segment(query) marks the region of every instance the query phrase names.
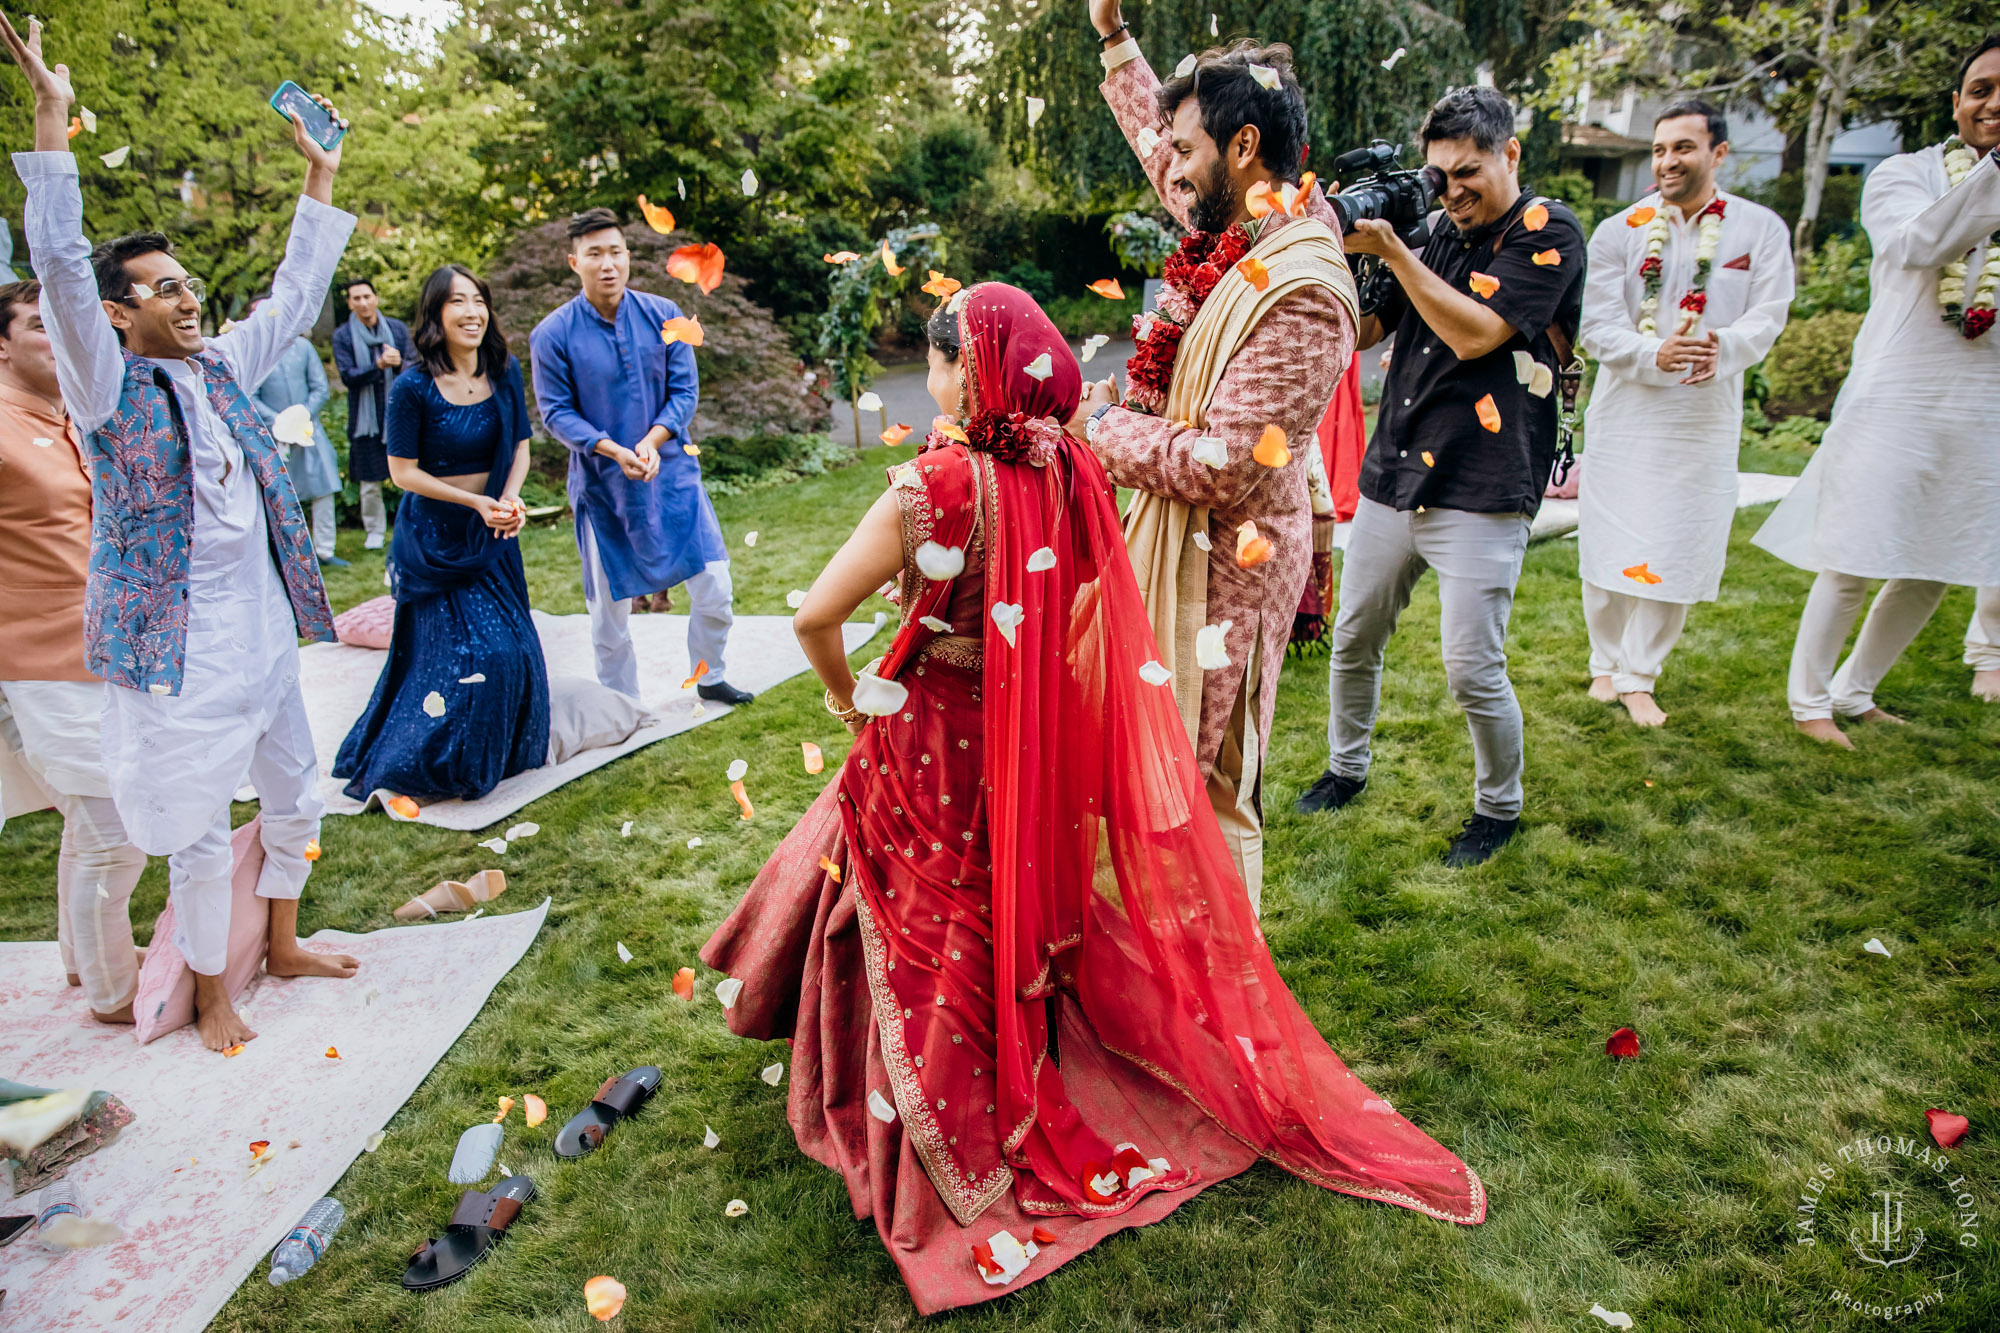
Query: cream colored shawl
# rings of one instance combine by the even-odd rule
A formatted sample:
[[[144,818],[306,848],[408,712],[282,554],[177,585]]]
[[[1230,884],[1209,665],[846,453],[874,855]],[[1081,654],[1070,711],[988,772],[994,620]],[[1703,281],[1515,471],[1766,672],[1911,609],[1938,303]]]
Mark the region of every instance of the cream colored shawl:
[[[1180,341],[1164,413],[1165,419],[1205,429],[1206,410],[1232,358],[1264,315],[1284,296],[1312,284],[1326,287],[1356,316],[1356,290],[1339,238],[1317,219],[1300,219],[1266,233],[1249,252],[1266,266],[1269,281],[1261,292],[1235,267],[1219,281]],[[1192,539],[1209,528],[1209,509],[1140,490],[1125,514],[1126,540],[1144,602],[1166,667],[1173,671],[1176,700],[1191,741],[1197,740],[1203,673],[1195,661],[1195,635],[1206,622],[1208,556]],[[1317,447],[1316,441],[1302,441],[1292,447]]]

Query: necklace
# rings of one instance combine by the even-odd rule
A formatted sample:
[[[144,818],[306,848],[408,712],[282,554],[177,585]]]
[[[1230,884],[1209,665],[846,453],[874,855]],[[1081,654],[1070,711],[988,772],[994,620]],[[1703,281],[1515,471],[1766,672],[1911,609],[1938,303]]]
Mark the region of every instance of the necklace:
[[[1719,193],[1697,216],[1698,230],[1692,283],[1679,302],[1680,309],[1687,312],[1681,332],[1690,332],[1705,310],[1706,290],[1719,244],[1726,206]],[[1652,336],[1657,332],[1656,316],[1663,282],[1662,252],[1669,234],[1669,222],[1665,209],[1642,208],[1634,211],[1627,221],[1647,226],[1646,247],[1640,270],[1644,286],[1638,328],[1643,335]]]
[[[1978,338],[1989,330],[1995,322],[1996,292],[2000,292],[2000,229],[1987,238],[1987,254],[1968,302],[1965,291],[1971,252],[1941,267],[1938,285],[1938,297],[1944,323],[1954,325],[1967,340]],[[1944,163],[1950,187],[1955,188],[1973,171],[1981,155],[1953,134],[1943,145]]]

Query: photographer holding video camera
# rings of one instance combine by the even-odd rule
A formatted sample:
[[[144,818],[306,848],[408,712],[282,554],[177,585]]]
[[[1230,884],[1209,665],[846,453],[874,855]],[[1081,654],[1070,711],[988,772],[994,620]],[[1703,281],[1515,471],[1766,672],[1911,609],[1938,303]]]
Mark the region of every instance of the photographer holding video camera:
[[[1494,88],[1453,89],[1432,108],[1420,132],[1428,165],[1419,172],[1394,171],[1394,150],[1384,143],[1343,156],[1335,174],[1375,171],[1331,202],[1346,231],[1345,248],[1375,271],[1362,280],[1361,349],[1394,335],[1398,341],[1361,474],[1361,499],[1343,559],[1331,658],[1328,769],[1296,803],[1302,813],[1342,808],[1366,785],[1385,648],[1416,581],[1428,567],[1439,573],[1442,653],[1452,694],[1468,717],[1476,768],[1474,811],[1446,856],[1453,867],[1482,863],[1513,835],[1522,809],[1522,715],[1506,671],[1504,639],[1531,524],[1558,453],[1560,396],[1551,391],[1569,369],[1580,313],[1586,250],[1582,229],[1565,205],[1522,195],[1512,105]],[[1443,215],[1421,216],[1434,192]]]

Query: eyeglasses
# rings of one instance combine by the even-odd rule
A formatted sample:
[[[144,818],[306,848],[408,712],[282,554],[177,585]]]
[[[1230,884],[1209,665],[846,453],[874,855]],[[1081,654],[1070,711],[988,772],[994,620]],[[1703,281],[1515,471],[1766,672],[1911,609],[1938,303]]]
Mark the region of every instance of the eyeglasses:
[[[184,279],[165,279],[156,287],[137,282],[132,284],[134,295],[123,299],[123,303],[130,305],[148,298],[154,298],[170,303],[177,303],[184,292],[192,296],[198,306],[205,300],[207,293],[206,283],[198,278],[191,277]]]

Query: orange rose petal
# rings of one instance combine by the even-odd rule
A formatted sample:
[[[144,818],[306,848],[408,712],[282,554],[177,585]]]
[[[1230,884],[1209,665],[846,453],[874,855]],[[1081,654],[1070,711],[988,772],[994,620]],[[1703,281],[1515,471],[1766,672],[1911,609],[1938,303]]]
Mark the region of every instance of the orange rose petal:
[[[681,689],[694,688],[701,680],[708,670],[708,665],[704,659],[697,662],[693,671],[689,677],[682,682]]]
[[[637,196],[638,205],[645,220],[652,229],[662,235],[670,233],[675,229],[676,223],[674,216],[668,208],[651,203],[643,193]]]
[[[683,453],[689,456],[699,456],[700,450],[698,445],[691,442],[683,445]]]
[[[1435,462],[1434,455],[1429,451],[1422,451],[1421,456],[1423,461],[1427,467],[1435,467]]]
[[[751,820],[754,815],[754,810],[748,798],[742,781],[738,780],[730,784],[730,790],[741,810],[741,819],[745,821]]]
[[[1308,171],[1302,174],[1301,180],[1296,187],[1286,185],[1284,193],[1284,199],[1287,211],[1293,216],[1298,217],[1306,216],[1312,188],[1316,179],[1315,173]]]
[[[817,774],[823,771],[824,763],[823,753],[820,747],[812,742],[801,742],[805,771],[810,774]]]
[[[880,255],[886,272],[891,276],[899,276],[906,271],[906,267],[897,263],[895,253],[885,240],[880,248]]]
[[[881,433],[880,438],[884,444],[893,447],[902,443],[912,433],[912,427],[902,423],[897,423]]]
[[[1621,571],[1624,576],[1644,585],[1658,585],[1664,581],[1662,577],[1649,570],[1649,562],[1643,562],[1637,565],[1627,568]]]
[[[1252,218],[1261,218],[1276,210],[1277,206],[1269,181],[1257,181],[1246,193],[1246,207]]]
[[[1265,290],[1269,283],[1269,275],[1267,267],[1257,257],[1251,256],[1244,259],[1236,265],[1237,270],[1260,292]]]
[[[1490,393],[1481,398],[1474,406],[1480,423],[1489,432],[1498,433],[1502,426],[1502,418],[1493,397]]]
[[[676,317],[667,320],[663,323],[661,331],[663,342],[669,345],[679,342],[684,342],[691,347],[699,347],[703,345],[703,330],[697,319],[686,317]]]
[[[600,1322],[611,1320],[619,1314],[627,1300],[627,1291],[623,1284],[608,1276],[601,1275],[589,1279],[584,1285],[584,1294],[587,1311]]]
[[[1535,203],[1525,210],[1522,216],[1522,221],[1525,228],[1530,231],[1540,231],[1546,226],[1549,220],[1549,212],[1546,206],[1540,203]]]
[[[825,872],[837,883],[841,881],[841,868],[831,861],[829,857],[822,855],[819,859],[819,866]]]
[[[932,429],[943,436],[961,443],[970,443],[966,433],[948,416],[940,415],[933,419]]]
[[[322,848],[317,838],[309,840],[302,852],[303,859],[309,863],[317,861],[322,854]]]
[[[333,1046],[329,1046],[325,1051],[325,1058],[332,1059],[339,1059],[340,1057],[337,1048]]]
[[[692,1001],[695,973],[691,967],[681,967],[676,973],[672,985],[675,996],[684,1001]]]
[[[853,262],[861,258],[859,254],[852,251],[844,250],[823,255],[823,260],[830,264],[842,265]]]
[[[1114,278],[1098,279],[1088,285],[1088,290],[1100,296],[1110,300],[1125,300],[1125,294],[1118,279]]]
[[[500,1096],[497,1101],[498,1109],[492,1123],[499,1123],[507,1117],[516,1104],[516,1100],[510,1096]]]
[[[73,139],[82,132],[82,123],[81,118],[73,116],[67,130],[67,138]]]
[[[253,1158],[261,1154],[265,1149],[269,1147],[269,1141],[264,1140],[260,1140],[249,1143],[249,1150]]]
[[[232,1058],[241,1054],[244,1049],[244,1043],[237,1043],[227,1048],[223,1051],[224,1057]]]
[[[668,257],[665,266],[670,275],[698,287],[705,294],[711,293],[721,282],[725,267],[725,256],[720,247],[712,243],[679,247]]]
[[[1650,206],[1642,206],[1631,211],[1627,216],[1626,220],[1628,227],[1637,228],[1645,226],[1652,221],[1657,214],[1657,210]]]
[[[1539,266],[1559,266],[1563,260],[1559,250],[1549,249],[1532,255],[1533,262]]]
[[[388,802],[389,807],[404,819],[411,820],[417,819],[420,813],[420,808],[414,799],[403,795],[391,796]]]
[[[1259,441],[1253,450],[1253,459],[1263,466],[1275,468],[1284,466],[1292,459],[1287,444],[1286,432],[1273,422],[1265,426]]]
[[[1482,298],[1489,298],[1497,292],[1501,284],[1498,279],[1486,274],[1475,271],[1470,274],[1469,281],[1470,291]]]
[[[523,1095],[525,1123],[531,1128],[540,1124],[548,1117],[546,1101],[532,1093]]]
[[[919,290],[942,299],[950,296],[961,288],[961,283],[935,270],[927,270],[930,279]]]
[[[1268,561],[1273,553],[1271,542],[1259,534],[1254,520],[1247,520],[1238,528],[1237,561],[1240,568],[1249,569]]]

